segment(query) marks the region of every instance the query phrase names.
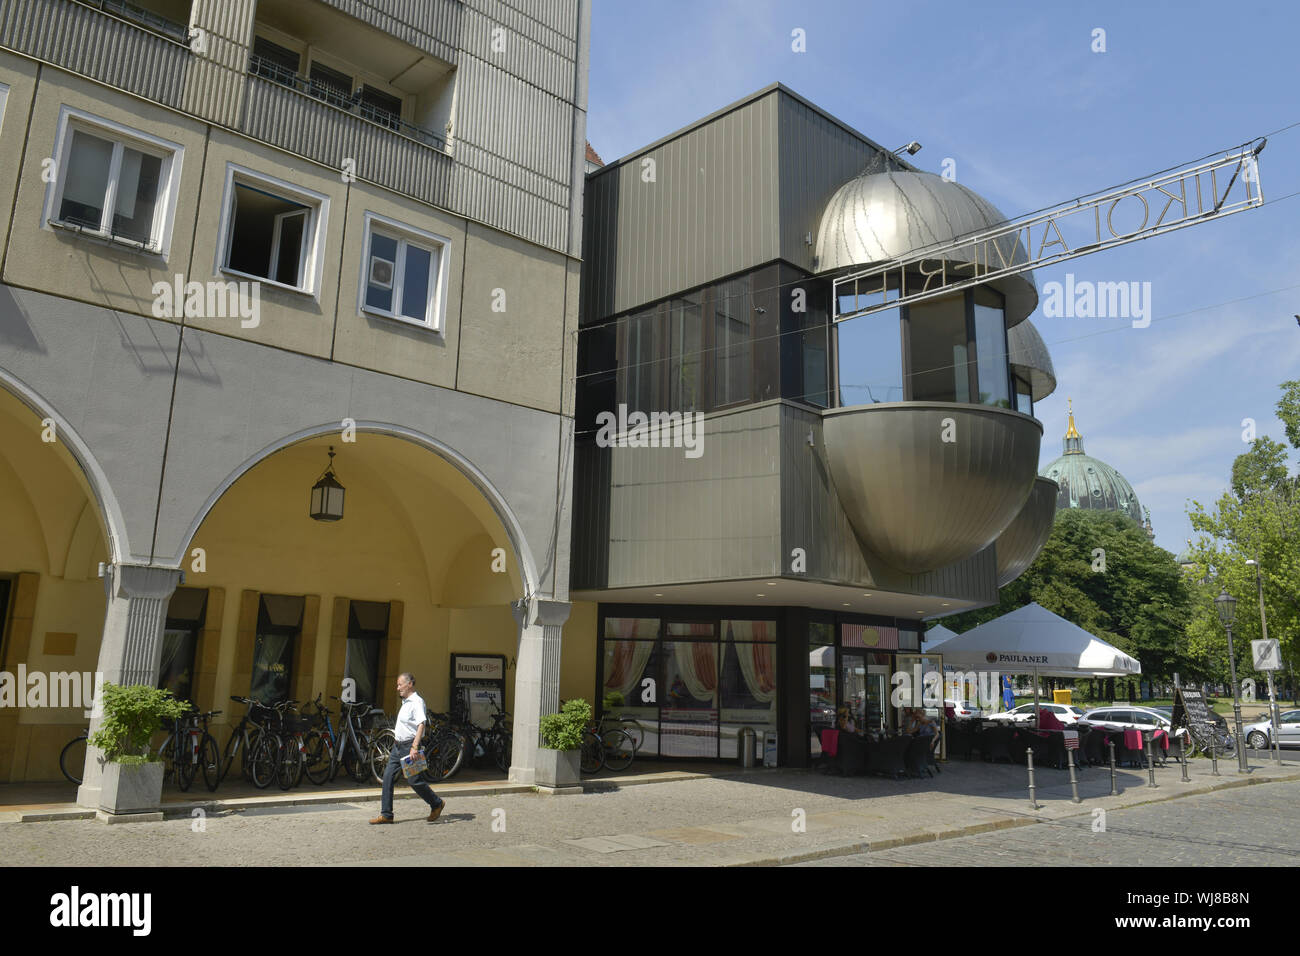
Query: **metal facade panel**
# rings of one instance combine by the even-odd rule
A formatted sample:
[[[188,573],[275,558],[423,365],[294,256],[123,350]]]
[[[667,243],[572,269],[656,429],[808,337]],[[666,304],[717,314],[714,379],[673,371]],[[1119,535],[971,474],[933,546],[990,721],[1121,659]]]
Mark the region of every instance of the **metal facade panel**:
[[[564,53],[563,41],[577,17],[578,0],[467,0],[466,5],[495,17],[512,29],[529,33],[539,38],[551,34],[554,38],[548,41]],[[572,58],[572,52],[565,53]]]
[[[563,46],[568,52],[567,56],[545,41],[555,35],[545,30],[545,36],[535,38],[526,32],[520,32],[504,23],[500,6],[494,6],[490,15],[470,8],[464,12],[461,48],[464,53],[474,56],[526,81],[559,98],[572,102],[574,97],[574,43],[571,37]],[[576,19],[569,25],[576,33]]]
[[[770,576],[780,572],[780,423],[777,405],[767,405],[705,418],[700,458],[687,458],[682,448],[597,448],[591,440],[581,442],[575,457],[574,501],[582,503],[573,529],[573,587],[628,587]]]
[[[460,0],[320,0],[326,4],[401,40],[448,63],[456,64],[456,51],[460,44],[460,35],[464,5]]]
[[[192,54],[186,46],[134,25],[67,0],[7,0],[0,8],[0,45],[110,85],[131,91],[171,107],[179,107]]]
[[[586,218],[595,229],[585,247],[590,276],[584,320],[590,322],[770,262],[778,256],[777,95],[774,91],[587,179],[594,196]],[[645,160],[653,160],[653,181],[649,181],[650,169]]]
[[[814,247],[805,241],[808,234],[816,241],[822,213],[829,199],[839,187],[862,171],[881,154],[876,148],[828,117],[790,96],[782,95],[779,100],[781,258],[814,272]]]

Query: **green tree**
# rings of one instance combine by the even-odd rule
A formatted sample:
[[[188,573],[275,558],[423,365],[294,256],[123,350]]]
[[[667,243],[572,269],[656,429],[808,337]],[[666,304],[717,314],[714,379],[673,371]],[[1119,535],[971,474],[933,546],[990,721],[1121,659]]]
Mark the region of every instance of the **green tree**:
[[[1280,640],[1283,660],[1294,663],[1297,653],[1296,632],[1300,618],[1300,476],[1289,474],[1286,447],[1261,435],[1233,462],[1231,488],[1209,509],[1194,500],[1188,514],[1200,536],[1190,551],[1196,566],[1193,575],[1199,586],[1194,615],[1187,634],[1195,653],[1204,655],[1207,675],[1221,681],[1227,681],[1226,637],[1212,601],[1222,588],[1238,601],[1233,631],[1239,677],[1253,675],[1248,641],[1262,637],[1255,569],[1244,564],[1249,558],[1258,561],[1270,637]],[[1284,381],[1277,411],[1291,446],[1300,449],[1300,381]]]
[[[1077,509],[1058,511],[1050,537],[1032,565],[1018,579],[1002,589],[998,605],[958,615],[944,624],[959,633],[1034,601],[1139,659],[1148,683],[1186,667],[1188,651],[1185,629],[1191,616],[1191,598],[1183,572],[1170,553],[1153,545],[1141,527],[1124,514]]]

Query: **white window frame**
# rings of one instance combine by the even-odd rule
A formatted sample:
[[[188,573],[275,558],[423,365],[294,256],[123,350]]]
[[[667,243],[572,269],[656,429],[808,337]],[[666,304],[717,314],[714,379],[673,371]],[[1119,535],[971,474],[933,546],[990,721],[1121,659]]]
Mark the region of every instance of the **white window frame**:
[[[358,314],[369,314],[431,331],[440,335],[444,335],[448,277],[451,257],[452,239],[415,227],[367,210],[364,217],[364,245],[358,297]],[[430,276],[429,299],[426,305],[424,322],[400,313],[405,260],[404,247],[409,244],[424,249],[437,255],[437,273]],[[370,278],[372,240],[376,230],[399,243],[393,278],[393,308],[391,312],[368,305],[366,301]]]
[[[170,251],[185,148],[179,144],[65,105],[60,109],[54,153],[56,163],[54,181],[47,184],[45,201],[42,213],[42,227],[48,229],[67,229],[79,234],[110,241],[114,244],[161,256],[166,262]],[[69,169],[73,132],[78,131],[114,142],[109,181],[102,217],[110,217],[116,203],[117,180],[111,171],[119,169],[124,148],[129,147],[162,160],[149,244],[121,237],[112,237],[109,231],[104,229],[92,230],[62,222],[58,217],[66,182],[58,172]]]
[[[322,280],[330,200],[327,195],[295,185],[229,161],[226,166],[222,208],[213,274],[225,274],[318,299]],[[267,192],[307,207],[309,221],[303,231],[304,247],[300,268],[301,284],[294,286],[265,277],[248,274],[227,265],[232,241],[236,196],[234,191],[237,184]],[[272,243],[273,261],[278,251],[278,244]]]

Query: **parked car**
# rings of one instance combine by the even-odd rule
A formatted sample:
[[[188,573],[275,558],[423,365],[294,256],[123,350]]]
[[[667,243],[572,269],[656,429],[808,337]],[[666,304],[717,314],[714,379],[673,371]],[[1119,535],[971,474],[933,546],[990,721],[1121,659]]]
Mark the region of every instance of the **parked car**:
[[[1164,729],[1175,740],[1188,732],[1182,728],[1175,732],[1172,730],[1171,719],[1172,713],[1167,715],[1154,708],[1129,705],[1121,707],[1114,706],[1098,708],[1088,711],[1080,718],[1080,722],[1089,726],[1113,730],[1135,729],[1140,730]]]
[[[835,708],[824,699],[814,695],[810,695],[810,723],[815,727],[834,727],[836,720]]]
[[[963,700],[945,699],[944,704],[945,708],[952,708],[954,716],[958,719],[967,719],[983,716],[983,711],[973,701]]]
[[[1300,709],[1280,712],[1280,731],[1277,736],[1279,747],[1300,746]],[[1248,747],[1258,750],[1269,749],[1272,744],[1272,720],[1266,719],[1243,726],[1243,731]]]
[[[989,715],[985,718],[989,720],[1009,721],[1013,723],[1032,723],[1034,719],[1034,711],[1035,705],[1031,702],[1019,706],[1011,710]],[[1080,718],[1080,709],[1071,705],[1064,705],[1047,702],[1041,702],[1037,705],[1041,710],[1052,712],[1062,724],[1068,725],[1076,723]]]

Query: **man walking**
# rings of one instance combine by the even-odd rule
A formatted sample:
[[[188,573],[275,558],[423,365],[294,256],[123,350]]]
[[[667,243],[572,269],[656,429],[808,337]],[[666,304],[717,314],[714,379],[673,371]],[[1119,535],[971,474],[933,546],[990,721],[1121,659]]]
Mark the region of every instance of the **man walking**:
[[[408,672],[403,672],[397,679],[397,691],[402,700],[394,728],[395,742],[384,774],[380,815],[370,820],[371,824],[393,824],[393,791],[396,777],[402,774],[401,760],[405,756],[415,757],[419,752],[419,746],[427,726],[427,715],[424,701],[415,690],[415,678]],[[432,822],[438,819],[446,803],[436,795],[430,786],[414,777],[407,780],[416,792],[431,808],[427,821]]]

